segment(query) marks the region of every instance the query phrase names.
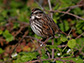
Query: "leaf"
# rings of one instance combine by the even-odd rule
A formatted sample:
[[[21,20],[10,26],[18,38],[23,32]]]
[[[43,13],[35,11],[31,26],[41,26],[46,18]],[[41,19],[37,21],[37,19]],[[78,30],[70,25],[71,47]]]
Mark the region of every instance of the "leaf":
[[[75,62],[76,63],[83,63],[83,60],[79,57],[73,58],[69,57],[71,58],[63,58],[63,60],[71,60]]]
[[[26,53],[24,52],[20,55],[22,55],[20,59],[21,59],[22,62],[24,62],[32,60],[37,58],[38,52],[34,52],[30,53],[32,52]]]
[[[76,39],[76,41],[79,46],[75,47],[77,48],[81,48],[82,46],[83,44],[84,46],[84,38],[83,37],[81,38]]]
[[[21,25],[18,23],[14,23],[14,24],[13,28],[17,28]]]
[[[61,22],[59,25],[61,30],[64,32],[63,25]]]
[[[42,51],[42,55],[41,59],[47,59],[48,57],[46,54],[46,52],[44,48],[40,51]]]
[[[1,29],[0,31],[0,35],[1,35],[3,31]]]
[[[48,45],[45,47],[50,47],[50,49],[54,49],[52,48],[56,49],[57,47],[57,45],[53,44],[55,45]]]
[[[76,40],[75,39],[71,39],[72,40],[69,40],[67,45],[69,46],[67,47],[74,48],[76,45]]]
[[[31,57],[27,56],[28,55],[25,55],[21,56],[22,63],[23,62],[27,62],[25,61],[31,60]]]
[[[73,10],[74,14],[78,15],[82,15],[83,13],[81,9],[77,7],[78,8],[74,8]]]
[[[64,21],[65,27],[65,31],[68,31],[69,29],[69,25],[68,21]]]
[[[67,37],[61,37],[60,41],[61,40],[63,42],[67,41]]]
[[[84,27],[84,21],[82,20],[80,21],[78,21],[76,25],[77,30],[82,29],[80,28]]]
[[[20,1],[19,3],[14,1],[11,1],[10,5],[12,8],[16,8],[22,5],[22,3]],[[17,4],[17,5],[16,6],[16,4]]]
[[[82,30],[80,29],[75,32],[81,34],[82,32]]]
[[[5,30],[3,33],[3,35],[6,39],[6,41],[10,42],[11,41],[15,38],[10,34],[8,30]]]
[[[69,23],[66,21],[64,21],[64,24],[62,23],[59,24],[61,30],[64,31],[68,31],[70,27],[69,28]]]
[[[43,61],[43,63],[49,63],[49,60],[45,60],[47,61]]]
[[[64,63],[61,61],[56,61],[56,63]]]
[[[0,53],[1,55],[4,51],[1,47],[0,49]]]
[[[41,60],[42,59],[47,59],[49,57],[45,54],[42,54]]]

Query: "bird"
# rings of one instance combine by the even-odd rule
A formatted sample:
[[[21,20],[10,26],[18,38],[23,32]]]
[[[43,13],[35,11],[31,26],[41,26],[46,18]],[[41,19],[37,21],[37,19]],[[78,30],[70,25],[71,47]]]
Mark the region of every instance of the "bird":
[[[45,12],[38,8],[34,8],[33,10],[32,8],[31,15],[29,21],[30,26],[34,33],[39,36],[45,38],[54,37],[55,34],[60,32],[58,31],[60,30],[58,26],[49,15],[48,16]]]

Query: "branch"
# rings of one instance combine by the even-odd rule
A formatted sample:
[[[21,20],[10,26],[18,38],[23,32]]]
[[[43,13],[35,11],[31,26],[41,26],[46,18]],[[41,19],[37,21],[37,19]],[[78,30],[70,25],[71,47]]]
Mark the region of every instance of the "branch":
[[[52,13],[57,12],[67,14],[75,17],[79,19],[84,20],[84,18],[78,16],[74,14],[67,12],[56,10],[51,10],[53,11],[48,11]]]
[[[63,10],[68,8],[71,9],[75,9],[73,8],[84,6],[84,4],[80,5],[76,5],[72,6],[59,9],[59,10]]]
[[[48,2],[50,10],[51,12],[52,9],[50,0],[48,0]],[[52,50],[52,59],[54,59],[54,47]],[[52,45],[54,45],[54,40],[52,38]],[[51,19],[53,17],[53,13],[51,13]]]
[[[35,1],[42,10],[43,10],[43,8],[41,4],[40,4],[35,0]]]
[[[52,9],[50,0],[48,0],[48,2],[50,10],[51,11]],[[51,12],[51,19],[53,16],[53,14]]]
[[[83,33],[76,37],[75,39],[77,39],[81,37],[83,34],[84,36],[84,31]]]
[[[84,20],[84,18],[83,18],[71,13],[62,11],[58,11],[61,13],[67,14],[75,17],[79,19]]]
[[[54,47],[52,50],[52,59],[54,59]],[[52,45],[54,45],[54,38],[52,41]]]
[[[61,61],[65,63],[67,62],[65,61],[67,61],[75,63],[74,61],[70,60],[62,60],[61,58],[57,58],[53,59],[52,58],[48,59],[42,59],[42,61],[51,60],[55,60],[51,62],[53,62],[57,60]],[[40,60],[32,60],[34,61],[23,62],[26,63],[33,63],[40,62]]]

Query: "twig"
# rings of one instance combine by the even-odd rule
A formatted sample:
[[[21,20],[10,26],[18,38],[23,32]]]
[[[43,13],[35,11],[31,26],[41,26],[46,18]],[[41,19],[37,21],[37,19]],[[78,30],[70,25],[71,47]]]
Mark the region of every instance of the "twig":
[[[14,37],[16,37],[20,32],[21,34],[21,30],[22,31],[24,27],[23,26],[21,27],[20,28],[16,33],[15,35],[14,33]]]
[[[56,47],[63,48],[61,47],[66,47],[68,45],[59,45]]]
[[[16,47],[19,45],[20,45],[20,44],[25,37],[28,33],[28,31],[26,31],[22,38],[16,45],[12,52],[12,53],[15,52]]]
[[[52,9],[50,0],[48,0],[48,2],[50,10],[51,11]],[[52,59],[54,59],[54,47],[52,50]],[[52,38],[52,45],[54,45],[54,40]],[[53,14],[51,13],[51,18],[53,18]]]
[[[48,0],[48,2],[50,10],[52,10],[51,4],[50,0]],[[54,47],[52,50],[52,59],[54,59]],[[54,45],[54,40],[52,38],[52,45]],[[53,18],[53,14],[51,12],[51,18]]]
[[[65,12],[70,12],[71,9],[70,8]],[[60,16],[62,16],[66,15],[64,14],[62,15]]]
[[[70,15],[82,20],[84,20],[84,18],[78,16],[74,14],[68,12],[60,11],[61,10],[69,8],[70,10],[80,6],[83,6],[84,4],[80,5],[76,5],[64,8],[57,10],[53,10],[47,11],[52,13],[57,12]],[[43,9],[46,11],[48,10]]]
[[[49,59],[50,59],[50,53],[48,52],[46,47],[45,46],[45,50],[47,54]]]
[[[69,13],[71,10],[72,9],[77,8],[75,7],[84,6],[82,5],[73,5],[75,6],[66,7],[69,9],[65,12]],[[61,15],[64,16],[66,14]]]
[[[52,10],[48,12],[54,13],[52,12],[57,12],[67,14],[75,17],[79,19],[84,20],[84,18],[78,16],[74,14],[67,12],[56,10]]]
[[[40,60],[35,60],[26,62],[24,63],[31,63],[40,62]],[[49,59],[44,59],[41,61],[49,60],[53,60],[51,58]]]
[[[50,0],[48,0],[48,2],[50,10],[51,11],[52,9]],[[51,19],[53,16],[53,14],[51,12]]]
[[[50,58],[50,56],[49,52],[47,52],[48,58]]]
[[[68,37],[72,31],[72,27],[68,34]]]
[[[41,41],[36,38],[30,36],[26,36],[26,38],[31,38],[37,41],[38,42],[42,43],[42,41]]]
[[[74,14],[67,12],[62,11],[58,11],[58,12],[70,15],[82,20],[84,20],[84,18],[82,18]]]
[[[64,51],[67,47],[67,44],[62,51],[63,53]]]
[[[60,58],[56,58],[54,59],[50,58],[48,59],[42,59],[42,61],[52,60],[56,61],[57,60],[61,61],[65,63],[67,62],[67,61],[75,63],[74,61],[70,60],[63,60]],[[34,61],[23,62],[26,63],[33,63],[40,62],[40,60],[32,60]],[[53,62],[54,61],[52,61],[52,62]]]
[[[59,9],[59,10],[63,10],[69,8],[70,9],[74,9],[74,8],[83,6],[84,4],[80,5],[76,5],[72,6]]]
[[[52,59],[54,59],[54,47],[52,50]],[[54,40],[52,40],[52,45],[54,45]]]
[[[83,33],[76,37],[75,39],[77,39],[81,37],[83,34],[84,36],[84,31]]]
[[[43,44],[48,43],[46,42],[52,38],[53,37],[50,37],[46,39],[43,43]]]
[[[43,7],[35,0],[35,2],[39,5],[42,10],[43,10]]]

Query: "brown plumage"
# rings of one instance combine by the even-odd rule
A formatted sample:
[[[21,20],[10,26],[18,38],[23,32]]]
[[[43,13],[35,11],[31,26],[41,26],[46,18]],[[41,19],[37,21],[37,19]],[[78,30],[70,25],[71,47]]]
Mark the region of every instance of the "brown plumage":
[[[59,30],[59,29],[57,25],[53,20],[53,19],[46,14],[41,10],[37,8],[36,8],[34,9],[33,9],[31,14],[30,21],[30,25],[34,33],[37,34],[37,35],[42,37],[45,38],[53,36],[54,38],[54,36]]]

